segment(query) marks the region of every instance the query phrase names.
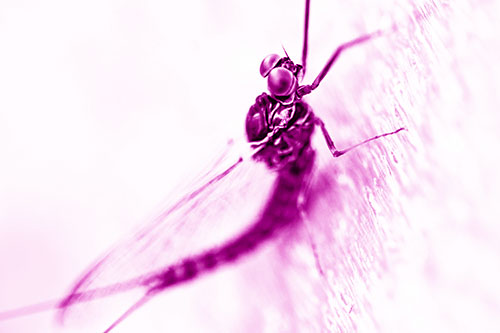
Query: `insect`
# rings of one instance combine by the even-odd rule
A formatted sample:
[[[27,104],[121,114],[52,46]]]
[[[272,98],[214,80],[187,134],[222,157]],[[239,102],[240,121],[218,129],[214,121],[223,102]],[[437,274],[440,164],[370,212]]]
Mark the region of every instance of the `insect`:
[[[360,37],[338,47],[327,62],[312,84],[301,85],[307,66],[309,18],[310,1],[306,1],[303,50],[301,64],[296,64],[285,52],[285,56],[272,54],[264,58],[260,67],[260,74],[267,79],[269,92],[259,95],[247,114],[246,125],[247,138],[253,151],[249,159],[239,158],[234,164],[161,214],[154,222],[132,238],[113,249],[88,270],[75,284],[67,296],[57,304],[62,321],[72,310],[72,306],[132,289],[141,289],[144,295],[110,324],[105,331],[110,331],[137,309],[158,294],[174,286],[179,285],[237,260],[250,253],[285,229],[301,221],[310,173],[315,161],[315,153],[311,145],[311,139],[315,128],[319,128],[333,157],[339,157],[356,147],[382,137],[397,133],[403,129],[375,136],[347,149],[337,150],[322,120],[315,115],[303,98],[317,89],[341,53],[350,48],[383,34],[378,32]],[[219,194],[217,186],[235,181],[241,171],[255,166],[250,160],[257,162],[262,168],[256,171],[272,173],[275,177],[267,201],[257,215],[252,217],[252,223],[224,239],[218,239],[208,244],[200,244],[179,258],[177,251],[174,258],[168,257],[169,248],[176,246],[176,240],[167,237],[186,239],[181,234],[189,234],[192,211],[206,211],[200,215],[209,220],[211,215],[210,208],[199,199]],[[150,271],[138,274],[133,270],[127,270],[127,266],[146,266],[141,261],[150,262],[155,261],[155,265],[146,265]],[[123,281],[118,283],[110,279],[118,277]]]

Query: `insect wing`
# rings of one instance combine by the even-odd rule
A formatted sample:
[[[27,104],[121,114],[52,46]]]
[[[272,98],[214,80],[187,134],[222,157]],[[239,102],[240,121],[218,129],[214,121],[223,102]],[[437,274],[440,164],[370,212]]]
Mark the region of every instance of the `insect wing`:
[[[275,174],[271,172],[261,163],[257,163],[250,159],[241,162],[225,163],[230,159],[231,153],[225,153],[220,160],[220,171],[210,173],[202,177],[201,184],[195,190],[189,191],[178,201],[170,204],[129,238],[116,245],[86,271],[77,281],[60,306],[59,319],[64,322],[69,321],[83,313],[89,314],[89,308],[95,306],[93,300],[99,299],[143,286],[139,291],[142,295],[147,289],[143,282],[183,259],[220,245],[241,233],[258,218],[260,210],[271,193]],[[121,302],[120,308],[109,312],[113,316],[118,316],[131,305]],[[113,320],[117,318],[111,317],[104,320]]]

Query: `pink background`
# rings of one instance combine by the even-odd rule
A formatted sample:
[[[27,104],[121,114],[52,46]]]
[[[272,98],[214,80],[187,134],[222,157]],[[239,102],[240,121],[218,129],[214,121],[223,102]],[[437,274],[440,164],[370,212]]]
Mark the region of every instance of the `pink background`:
[[[320,157],[314,180],[316,191],[308,219],[302,226],[262,248],[249,259],[156,298],[118,327],[117,332],[218,331],[444,332],[498,331],[500,307],[499,218],[500,158],[498,150],[500,53],[498,2],[366,1],[312,1],[310,55],[307,82],[311,81],[337,45],[364,33],[396,25],[397,31],[343,55],[321,87],[307,100],[327,125],[339,147],[345,147],[375,134],[406,126],[409,131],[332,161],[318,135],[314,143]],[[63,296],[76,277],[96,258],[156,209],[167,196],[200,172],[231,138],[241,139],[246,111],[266,85],[257,72],[262,58],[270,52],[281,53],[281,43],[295,61],[300,59],[304,1],[184,2],[64,1],[2,1],[0,11],[0,311]],[[92,317],[84,328],[55,328],[51,312],[0,322],[0,332],[99,331]]]

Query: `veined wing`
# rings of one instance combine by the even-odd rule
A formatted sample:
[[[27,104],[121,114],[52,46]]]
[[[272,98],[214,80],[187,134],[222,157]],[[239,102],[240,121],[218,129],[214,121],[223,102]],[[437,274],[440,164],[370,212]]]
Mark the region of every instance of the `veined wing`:
[[[242,160],[236,155],[238,149],[232,149],[220,158],[218,171],[207,173],[199,182],[200,186],[196,187],[162,210],[129,238],[116,245],[86,271],[77,281],[65,299],[60,305],[60,319],[64,320],[76,312],[81,313],[86,306],[82,303],[74,309],[72,305],[89,301],[143,286],[143,292],[147,292],[146,280],[185,258],[220,245],[241,233],[254,223],[271,192],[276,175],[267,169],[263,163],[257,163],[250,159]]]

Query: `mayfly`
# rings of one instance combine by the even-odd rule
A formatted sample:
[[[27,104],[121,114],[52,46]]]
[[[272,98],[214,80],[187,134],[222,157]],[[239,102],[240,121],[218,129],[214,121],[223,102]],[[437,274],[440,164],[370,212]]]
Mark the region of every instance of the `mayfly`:
[[[382,35],[381,31],[364,35],[339,46],[334,52],[311,84],[301,84],[307,68],[310,1],[305,1],[305,17],[301,64],[295,63],[285,51],[284,57],[273,53],[264,58],[260,66],[260,74],[267,80],[268,92],[260,94],[248,111],[245,124],[246,134],[251,150],[250,157],[240,157],[225,170],[164,211],[140,232],[111,250],[88,269],[74,285],[67,296],[54,305],[58,310],[58,317],[62,322],[70,315],[72,306],[134,289],[141,289],[142,295],[107,327],[105,331],[110,331],[153,297],[175,286],[179,286],[200,276],[242,258],[284,230],[300,222],[307,213],[304,203],[308,193],[308,185],[316,154],[311,145],[311,139],[315,128],[319,129],[333,158],[340,157],[355,148],[374,140],[401,132],[404,128],[371,137],[347,149],[337,149],[324,123],[303,99],[318,88],[340,55],[348,49]],[[251,223],[227,238],[200,244],[179,258],[179,251],[172,251],[194,232],[191,222],[200,217],[210,221],[212,205],[221,195],[220,188],[237,180],[241,171],[254,168],[262,172],[263,165],[267,173],[274,174],[273,184],[266,202],[256,215],[250,214]],[[1,313],[0,320],[44,309],[47,304],[24,309]],[[147,273],[135,273],[138,267],[147,267]],[[222,203],[217,209],[225,208],[232,202],[228,201],[225,207]],[[111,280],[118,277],[122,280],[117,283]]]

